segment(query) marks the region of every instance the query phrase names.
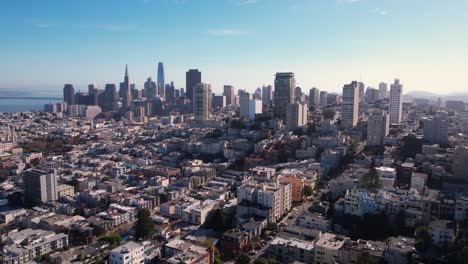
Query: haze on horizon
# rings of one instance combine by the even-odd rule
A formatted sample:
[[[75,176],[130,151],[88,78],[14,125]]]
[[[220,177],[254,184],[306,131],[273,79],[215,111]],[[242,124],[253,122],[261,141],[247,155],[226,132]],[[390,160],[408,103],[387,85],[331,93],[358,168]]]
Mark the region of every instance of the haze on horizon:
[[[185,71],[197,67],[202,73],[202,80],[212,84],[214,92],[220,93],[223,84],[233,84],[236,88],[252,90],[264,84],[272,84],[275,72],[290,71],[295,73],[299,86],[307,90],[312,87],[337,92],[350,80],[362,80],[368,86],[376,87],[380,81],[392,82],[394,78],[400,78],[406,91],[429,91],[435,93],[464,92],[468,90],[468,30],[468,1],[458,0],[445,1],[433,0],[184,0],[84,0],[78,1],[22,0],[2,2],[3,11],[0,20],[0,29],[5,37],[0,44],[0,89],[61,90],[64,83],[73,83],[77,89],[86,90],[86,84],[95,83],[102,87],[107,83],[120,83],[123,78],[125,64],[129,65],[130,79],[140,90],[147,77],[156,78],[157,62],[164,61],[166,82],[174,81],[177,88],[185,87]]]

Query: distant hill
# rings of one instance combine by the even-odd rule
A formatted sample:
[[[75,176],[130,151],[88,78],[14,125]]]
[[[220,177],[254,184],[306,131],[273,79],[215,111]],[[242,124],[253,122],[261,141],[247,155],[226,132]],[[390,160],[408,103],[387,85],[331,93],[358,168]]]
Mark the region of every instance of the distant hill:
[[[450,100],[457,100],[461,101],[468,102],[468,92],[461,92],[445,94],[439,94],[430,92],[422,91],[413,91],[406,93],[404,96],[406,100],[414,98],[427,99],[437,100],[440,97],[443,101]]]

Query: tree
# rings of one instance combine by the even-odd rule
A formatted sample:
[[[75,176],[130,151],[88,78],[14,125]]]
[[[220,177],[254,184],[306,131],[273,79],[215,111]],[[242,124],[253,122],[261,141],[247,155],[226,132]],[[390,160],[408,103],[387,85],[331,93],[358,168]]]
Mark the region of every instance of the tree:
[[[310,185],[306,185],[304,188],[303,193],[304,191],[304,196],[308,197],[312,195],[313,193],[313,189]]]
[[[135,229],[135,238],[138,239],[151,239],[154,233],[154,223],[151,218],[150,215],[150,211],[147,209],[142,209],[138,211],[137,216],[137,220],[134,227]]]
[[[416,228],[415,233],[415,239],[416,239],[415,243],[415,247],[418,251],[422,252],[426,250],[431,246],[432,240],[432,239],[429,227],[420,225]]]
[[[220,251],[215,247],[214,246],[211,241],[207,240],[206,240],[202,242],[201,245],[206,247],[213,248],[214,250],[214,263],[222,263]]]
[[[266,229],[270,231],[277,231],[278,229],[278,224],[274,222],[269,222],[267,225]]]
[[[241,255],[236,257],[235,259],[235,263],[238,264],[249,264],[251,260],[249,256],[245,254],[243,254]]]
[[[334,118],[336,114],[336,112],[332,109],[331,108],[323,110],[322,114],[325,119],[329,119],[330,120],[334,119]]]
[[[378,264],[379,262],[379,260],[375,257],[374,257],[370,254],[367,252],[363,252],[358,258],[356,263],[359,264]]]
[[[118,234],[109,234],[111,235],[107,235],[101,238],[100,240],[108,242],[111,245],[120,245],[120,244],[122,240],[121,236]]]
[[[360,184],[362,188],[379,188],[380,186],[380,178],[378,173],[376,169],[375,168],[371,168],[369,172],[361,178]]]

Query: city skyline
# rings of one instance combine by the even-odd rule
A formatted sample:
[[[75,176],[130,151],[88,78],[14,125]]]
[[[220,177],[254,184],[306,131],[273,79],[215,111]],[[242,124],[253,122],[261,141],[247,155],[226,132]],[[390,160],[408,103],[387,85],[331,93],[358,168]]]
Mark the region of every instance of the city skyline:
[[[29,89],[33,91],[59,91],[65,83],[72,83],[76,90],[85,91],[88,83],[95,83],[102,88],[108,83],[119,84],[123,65],[128,64],[132,74],[132,80],[140,90],[148,77],[157,80],[156,71],[158,62],[164,62],[165,82],[174,81],[176,88],[185,88],[185,72],[190,69],[199,69],[216,94],[222,94],[223,84],[231,84],[238,89],[245,89],[252,92],[264,84],[272,86],[275,72],[295,72],[298,85],[307,90],[313,87],[330,92],[340,92],[342,85],[352,80],[361,80],[368,86],[377,87],[380,82],[390,83],[395,77],[405,81],[405,93],[412,91],[430,91],[436,93],[465,92],[468,79],[463,72],[466,65],[468,37],[464,33],[468,20],[468,4],[464,1],[452,1],[450,5],[439,1],[382,1],[350,0],[308,1],[292,0],[288,1],[236,0],[214,1],[168,0],[155,1],[137,0],[129,1],[105,1],[74,4],[49,1],[38,3],[33,1],[11,2],[5,3],[6,14],[0,18],[0,28],[10,39],[0,44],[0,52],[5,63],[1,64],[0,89]],[[282,18],[274,17],[281,11]],[[76,10],[71,15],[69,9]]]

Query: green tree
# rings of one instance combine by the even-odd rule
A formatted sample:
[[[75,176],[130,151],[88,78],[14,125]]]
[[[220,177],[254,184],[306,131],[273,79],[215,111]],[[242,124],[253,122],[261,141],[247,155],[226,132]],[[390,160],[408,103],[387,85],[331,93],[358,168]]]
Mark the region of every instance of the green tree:
[[[304,188],[303,193],[304,191],[304,196],[308,197],[312,195],[313,193],[313,189],[310,185],[306,185]]]
[[[429,227],[421,225],[416,228],[415,233],[415,239],[416,239],[415,243],[415,247],[418,251],[422,252],[426,250],[430,247],[432,243],[432,239]]]
[[[101,238],[100,240],[108,242],[111,245],[120,245],[120,244],[122,240],[121,236],[118,234],[110,234]]]
[[[237,256],[235,259],[235,263],[238,264],[249,264],[251,260],[249,256],[245,254],[244,254]]]
[[[379,262],[379,260],[378,259],[367,252],[363,252],[358,258],[356,264],[378,264]]]
[[[134,226],[135,230],[135,238],[138,239],[151,239],[154,233],[154,223],[151,218],[150,215],[150,211],[147,209],[142,209],[138,211],[137,216],[137,221],[136,221]]]
[[[336,112],[332,109],[331,108],[323,110],[322,114],[325,119],[329,119],[330,120],[334,119],[334,118],[336,114]]]
[[[379,188],[380,186],[380,178],[378,173],[376,169],[375,168],[371,168],[369,172],[361,178],[360,183],[361,187],[364,188]]]

